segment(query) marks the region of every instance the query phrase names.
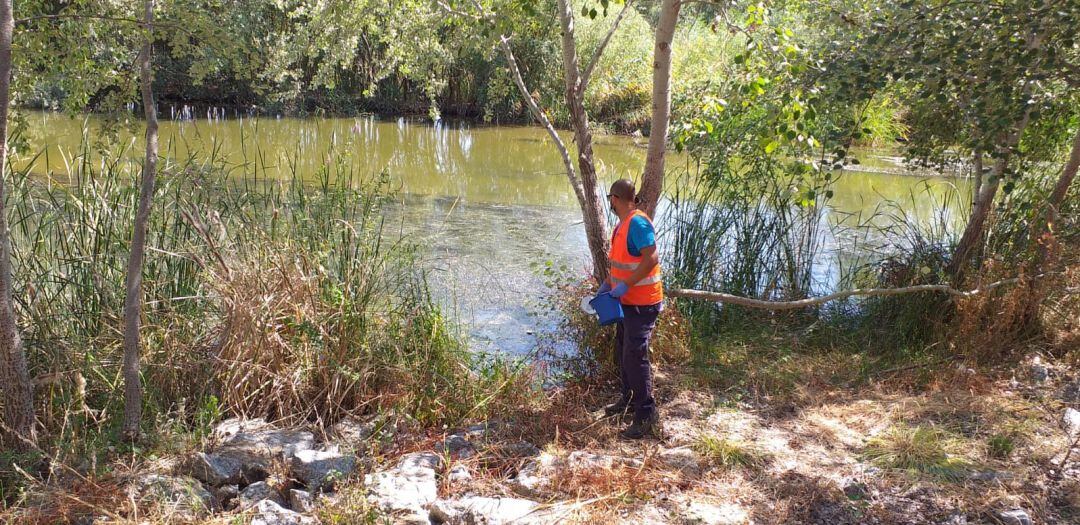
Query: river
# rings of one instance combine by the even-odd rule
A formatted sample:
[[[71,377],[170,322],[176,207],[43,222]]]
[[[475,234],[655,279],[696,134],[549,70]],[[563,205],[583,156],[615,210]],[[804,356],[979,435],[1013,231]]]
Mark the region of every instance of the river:
[[[281,178],[296,175],[317,182],[327,163],[344,162],[363,174],[386,173],[401,195],[392,211],[405,233],[425,241],[432,288],[442,303],[462,320],[474,347],[521,355],[536,346],[536,336],[554,322],[538,305],[548,291],[534,265],[551,261],[585,277],[587,256],[580,214],[558,155],[544,130],[534,127],[428,123],[404,119],[346,118],[217,118],[213,113],[186,120],[162,120],[160,127],[161,156],[171,159],[213,156],[246,176]],[[968,191],[966,180],[940,177],[924,185],[924,178],[903,174],[862,171],[845,173],[837,180],[829,205],[834,216],[870,215],[885,201],[905,202],[908,213],[928,219],[950,187],[958,187],[962,195]],[[102,135],[102,121],[96,117],[76,119],[49,112],[30,112],[27,119],[26,146],[12,161],[16,169],[30,168],[34,173],[63,172],[86,136],[92,140]],[[645,157],[644,138],[597,135],[595,151],[601,183],[638,175]],[[136,154],[141,151],[141,122],[135,119],[119,127],[118,138]],[[860,151],[862,164],[893,172],[902,171],[889,156]],[[685,163],[685,158],[672,153],[669,168]],[[163,107],[163,114],[174,115],[177,108]],[[821,278],[829,280],[827,265]]]

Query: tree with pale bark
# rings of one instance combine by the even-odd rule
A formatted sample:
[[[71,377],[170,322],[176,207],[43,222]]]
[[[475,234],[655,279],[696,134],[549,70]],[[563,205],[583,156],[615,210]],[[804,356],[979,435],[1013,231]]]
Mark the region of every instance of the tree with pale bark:
[[[614,16],[608,29],[590,54],[587,62],[582,62],[577,35],[577,6],[570,0],[556,0],[555,17],[559,24],[563,82],[563,97],[573,138],[575,156],[559,135],[548,113],[526,83],[513,50],[513,21],[525,11],[530,13],[534,7],[513,1],[489,3],[473,0],[469,2],[435,1],[449,14],[493,26],[498,36],[498,45],[506,60],[515,85],[534,120],[545,129],[559,153],[568,179],[580,207],[593,268],[593,275],[600,283],[607,278],[609,242],[607,216],[593,150],[593,132],[586,106],[586,91],[604,52],[628,11],[632,8],[634,0],[626,0]],[[646,213],[654,214],[663,188],[665,154],[668,146],[668,132],[671,110],[671,88],[672,42],[682,2],[678,0],[662,0],[654,36],[653,77],[649,146],[640,184],[641,206]],[[580,15],[595,18],[601,13],[606,16],[615,2],[602,1],[582,3]]]
[[[36,447],[36,434],[33,401],[33,388],[13,302],[13,285],[11,255],[11,238],[5,203],[6,178],[8,171],[8,130],[12,68],[12,43],[14,24],[11,0],[0,0],[0,380],[3,384],[4,400],[4,424],[3,433],[6,445],[19,450]]]

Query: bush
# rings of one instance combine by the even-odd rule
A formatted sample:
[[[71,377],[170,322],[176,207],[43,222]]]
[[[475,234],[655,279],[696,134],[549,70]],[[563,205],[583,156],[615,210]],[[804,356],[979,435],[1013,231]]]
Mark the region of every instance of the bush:
[[[616,131],[625,133],[640,131],[647,133],[651,115],[651,91],[641,84],[628,84],[617,88],[613,91],[596,94],[589,117],[613,127]]]

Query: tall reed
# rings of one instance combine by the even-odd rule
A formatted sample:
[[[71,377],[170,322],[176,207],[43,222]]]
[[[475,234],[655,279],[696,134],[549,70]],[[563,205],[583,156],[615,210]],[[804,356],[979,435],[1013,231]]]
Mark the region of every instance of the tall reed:
[[[662,220],[668,250],[665,254],[666,278],[670,286],[720,291],[750,297],[781,300],[805,298],[829,285],[821,275],[821,258],[825,253],[830,230],[827,219],[828,182],[822,181],[807,188],[805,174],[798,172],[784,173],[781,165],[769,159],[751,159],[718,173],[699,176],[686,173],[670,197],[670,203]],[[714,312],[715,306],[688,305],[696,313]]]

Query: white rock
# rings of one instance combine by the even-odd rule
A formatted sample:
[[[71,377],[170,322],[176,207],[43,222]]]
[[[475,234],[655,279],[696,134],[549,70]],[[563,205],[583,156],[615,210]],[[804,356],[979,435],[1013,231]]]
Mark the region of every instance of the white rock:
[[[468,497],[462,499],[448,500],[438,500],[431,505],[430,512],[430,519],[436,523],[501,525],[511,523],[518,524],[535,523],[542,517],[534,514],[539,504],[531,500],[512,498]]]
[[[405,455],[400,458],[396,469],[408,472],[418,470],[424,471],[429,470],[433,471],[442,467],[442,457],[437,454],[430,452],[425,452],[421,453],[414,453]]]
[[[557,460],[555,456],[547,453],[543,454],[526,462],[518,472],[515,478],[510,481],[510,486],[515,492],[528,496],[539,496],[548,490],[550,486],[550,477]]]
[[[252,484],[243,489],[240,493],[238,498],[240,509],[249,509],[255,506],[262,501],[269,500],[281,505],[285,503],[281,494],[267,483],[263,480]]]
[[[1013,510],[1002,511],[998,513],[998,518],[1000,522],[1006,525],[1032,525],[1033,521],[1026,511],[1022,509],[1011,509]]]
[[[658,461],[670,469],[691,474],[695,474],[701,472],[701,460],[699,454],[688,447],[677,447],[679,448],[665,449],[657,454]]]
[[[290,467],[293,477],[302,482],[310,491],[316,491],[332,487],[336,480],[352,474],[356,468],[356,458],[350,454],[342,454],[337,447],[331,447],[325,450],[300,450],[295,453],[290,462]]]
[[[244,459],[234,455],[198,452],[188,460],[187,471],[193,477],[211,486],[215,487],[230,484],[236,484],[240,482]]]
[[[279,429],[260,419],[247,420],[234,418],[222,422],[215,427],[212,436],[220,445],[212,453],[195,455],[188,465],[189,472],[213,485],[243,482],[251,483],[264,479],[272,463],[279,460],[289,461],[297,452],[314,448],[315,437],[311,432],[294,429]]]
[[[293,510],[298,512],[307,513],[311,512],[314,508],[314,501],[312,495],[306,491],[294,489],[290,489],[287,496],[289,507]]]
[[[1080,432],[1080,411],[1077,410],[1070,407],[1065,410],[1062,419],[1062,424],[1069,435],[1074,435],[1078,432]]]
[[[468,467],[462,464],[458,464],[451,468],[448,474],[448,477],[451,483],[460,483],[468,481],[472,479],[472,475]]]
[[[385,511],[405,515],[407,520],[420,516],[426,519],[427,513],[424,509],[436,500],[438,489],[435,470],[441,466],[441,458],[433,453],[414,453],[402,457],[397,466],[392,469],[371,474],[365,476],[365,484],[369,490],[369,499]]]
[[[570,453],[566,460],[567,465],[572,468],[585,469],[601,468],[608,469],[618,466],[625,466],[633,468],[640,468],[642,464],[641,460],[616,456],[594,454],[581,450]]]
[[[255,507],[256,514],[250,523],[253,525],[314,525],[317,523],[315,519],[285,508],[273,501],[269,500],[262,500]]]
[[[355,443],[365,441],[373,435],[379,426],[379,421],[374,419],[371,421],[363,422],[347,416],[332,427],[332,435],[336,440],[347,443]]]
[[[314,449],[315,437],[311,432],[295,429],[279,429],[267,423],[262,419],[241,420],[233,418],[220,423],[213,432],[213,437],[221,441],[221,449],[243,450],[273,457],[281,457],[290,458],[296,451]]]

